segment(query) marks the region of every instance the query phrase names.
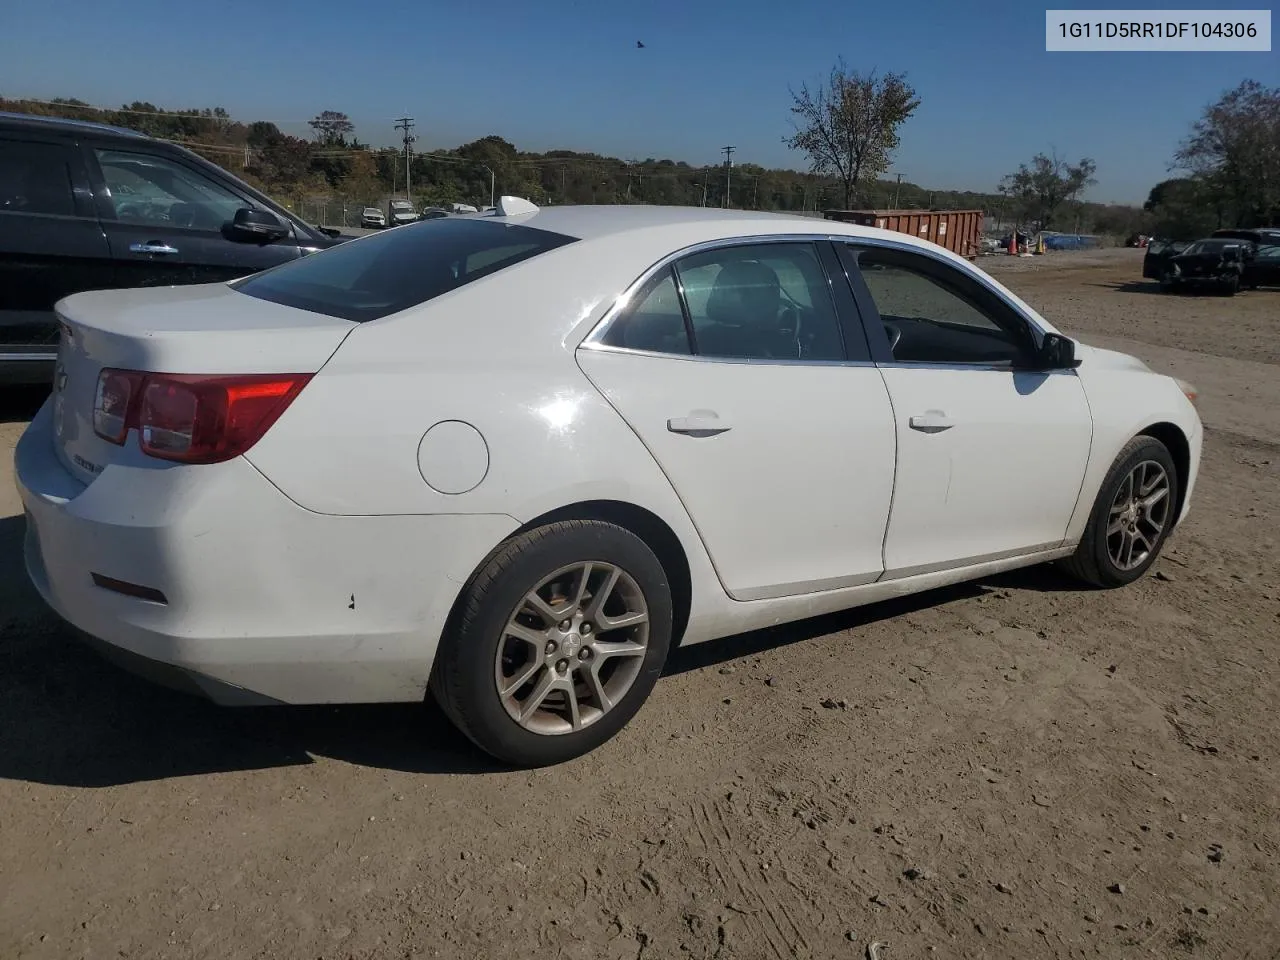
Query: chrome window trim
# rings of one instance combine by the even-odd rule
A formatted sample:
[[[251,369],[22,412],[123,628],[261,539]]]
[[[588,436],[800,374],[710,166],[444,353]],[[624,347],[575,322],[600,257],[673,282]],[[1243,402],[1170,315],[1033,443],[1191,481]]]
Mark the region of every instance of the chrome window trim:
[[[56,352],[20,352],[16,353],[0,352],[0,362],[52,362],[57,360],[57,356]]]
[[[676,250],[651,265],[621,292],[575,349],[685,360],[695,362],[735,363],[762,366],[784,365],[799,366],[835,366],[1021,372],[1008,365],[949,363],[878,363],[858,360],[821,361],[778,359],[723,358],[686,354],[675,354],[608,345],[601,342],[611,325],[655,274],[670,267],[679,259],[700,253],[739,246],[775,243],[810,243],[829,242],[848,245],[877,247],[924,256],[953,269],[963,269],[959,264],[937,252],[893,239],[846,234],[823,233],[792,233],[739,236],[699,242]],[[1049,331],[996,287],[985,273],[966,263],[967,275],[1019,317],[1041,338]],[[1036,371],[1042,373],[1068,373],[1076,375],[1076,370]]]
[[[588,344],[584,342],[581,347],[595,353],[631,355],[688,362],[735,364],[757,366],[849,367],[865,367],[870,368],[878,366],[872,361],[854,360],[815,360],[776,358],[740,358],[668,353],[664,352],[596,343]]]

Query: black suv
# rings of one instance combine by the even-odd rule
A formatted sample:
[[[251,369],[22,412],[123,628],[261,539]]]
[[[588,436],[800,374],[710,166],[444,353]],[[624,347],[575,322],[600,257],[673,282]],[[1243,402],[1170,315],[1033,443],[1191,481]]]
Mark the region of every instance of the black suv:
[[[218,282],[253,273],[351,238],[306,223],[234,176],[182,147],[129,130],[93,123],[0,112],[0,385],[51,381],[59,334],[52,312],[55,302],[70,294],[95,289]]]

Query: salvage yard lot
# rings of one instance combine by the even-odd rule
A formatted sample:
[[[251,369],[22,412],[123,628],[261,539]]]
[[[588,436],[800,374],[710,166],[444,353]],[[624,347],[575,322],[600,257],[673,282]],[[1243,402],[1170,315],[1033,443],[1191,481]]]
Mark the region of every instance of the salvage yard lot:
[[[1165,296],[1140,280],[1141,250],[980,261],[1062,329],[1095,345],[1130,352],[1197,385],[1207,430],[1202,472],[1189,518],[1149,577],[1122,591],[1088,592],[1042,568],[678,652],[645,709],[619,737],[579,762],[532,773],[495,770],[433,711],[410,707],[228,711],[152,687],[110,667],[77,645],[27,588],[20,560],[22,520],[8,465],[32,398],[10,396],[0,409],[0,742],[0,957],[475,957],[862,957],[870,940],[888,941],[887,957],[1273,957],[1280,938],[1280,354],[1280,291],[1253,291],[1234,298]]]

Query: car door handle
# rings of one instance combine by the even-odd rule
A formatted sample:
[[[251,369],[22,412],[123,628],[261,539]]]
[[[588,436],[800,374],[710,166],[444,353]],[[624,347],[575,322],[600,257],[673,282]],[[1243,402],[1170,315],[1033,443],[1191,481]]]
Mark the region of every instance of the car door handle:
[[[698,436],[713,436],[729,431],[731,426],[721,421],[718,417],[694,414],[686,417],[668,419],[667,427],[670,432]]]
[[[130,245],[130,251],[135,253],[150,254],[172,255],[179,253],[178,249],[165,243],[157,242],[147,242],[145,243],[135,243]]]
[[[929,411],[924,414],[910,417],[909,424],[912,429],[927,433],[936,433],[944,431],[954,426],[955,422],[940,411]]]

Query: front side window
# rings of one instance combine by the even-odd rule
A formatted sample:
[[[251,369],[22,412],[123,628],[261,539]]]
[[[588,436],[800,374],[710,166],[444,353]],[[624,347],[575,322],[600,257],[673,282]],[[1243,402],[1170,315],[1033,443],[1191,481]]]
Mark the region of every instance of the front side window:
[[[53,144],[0,140],[0,213],[33,214],[72,216],[76,213],[71,177],[64,148]]]
[[[342,244],[237,281],[234,288],[249,296],[355,322],[373,321],[419,304],[538,255],[573,242],[576,238],[535,228],[489,221],[446,218],[420,222]]]
[[[895,362],[994,365],[1011,365],[1027,358],[1030,352],[1029,332],[1021,318],[956,269],[921,255],[898,251],[867,248],[857,252],[858,269],[884,326],[892,358]]]
[[[123,151],[99,149],[95,151],[117,220],[125,223],[149,226],[155,225],[216,231],[232,220],[237,210],[251,205],[222,186],[182,165],[160,157]]]

